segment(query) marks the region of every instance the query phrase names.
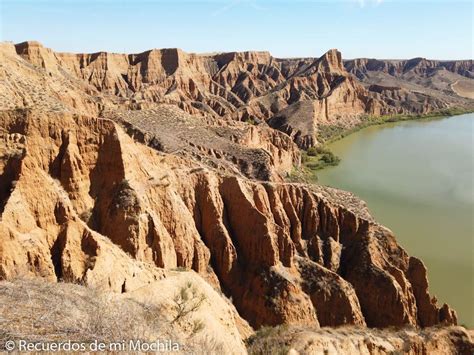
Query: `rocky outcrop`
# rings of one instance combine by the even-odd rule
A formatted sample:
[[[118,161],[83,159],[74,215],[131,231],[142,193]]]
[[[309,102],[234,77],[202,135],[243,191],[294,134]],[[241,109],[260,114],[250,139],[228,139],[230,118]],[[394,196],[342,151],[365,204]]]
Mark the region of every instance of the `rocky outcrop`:
[[[446,68],[452,73],[469,73],[473,66],[467,62],[441,62],[421,60],[401,61],[354,60],[343,63],[341,53],[333,48],[319,58],[287,59],[276,59],[267,52],[237,52],[208,55],[189,54],[177,49],[152,50],[137,54],[118,54],[102,52],[91,54],[56,53],[36,42],[23,42],[14,47],[19,56],[47,74],[48,81],[54,78],[65,83],[75,90],[83,90],[95,97],[95,101],[72,98],[67,106],[83,114],[101,115],[109,109],[140,110],[155,109],[157,105],[170,104],[189,114],[205,117],[205,121],[226,120],[242,121],[265,126],[265,121],[272,127],[289,134],[302,149],[318,144],[319,126],[335,125],[348,128],[358,124],[367,115],[377,116],[384,114],[421,114],[454,106],[465,107],[473,104],[458,95],[455,99],[444,94],[444,86],[431,91],[405,86],[397,91],[365,87],[350,74],[354,73],[364,83],[372,83],[368,78],[373,70],[389,75],[426,75],[428,68]],[[425,79],[421,87],[432,87],[432,83]],[[20,100],[13,107],[25,107]],[[453,84],[456,80],[447,80],[445,84]],[[20,92],[18,96],[29,96]],[[61,101],[65,101],[61,91]]]
[[[126,127],[128,133],[136,139],[160,151],[190,157],[222,172],[239,175],[260,180],[281,180],[281,176],[300,165],[300,153],[298,148],[288,136],[265,126],[255,126],[233,121],[222,122],[218,121],[206,121],[200,117],[192,116],[171,105],[161,105],[152,109],[133,111],[113,111],[105,115]]]
[[[46,71],[48,81],[54,78],[68,84],[75,90],[84,90],[96,98],[85,100],[74,97],[65,101],[64,93],[60,92],[60,102],[68,101],[68,107],[85,114],[101,114],[109,108],[117,108],[139,110],[154,109],[157,104],[170,104],[189,114],[206,117],[206,121],[223,118],[263,125],[266,121],[272,127],[289,134],[301,149],[318,144],[319,126],[354,127],[367,115],[376,116],[384,114],[421,114],[453,107],[473,107],[472,102],[458,95],[446,95],[447,91],[456,92],[449,86],[462,78],[471,77],[472,61],[442,62],[418,58],[406,61],[386,61],[367,59],[359,59],[343,62],[339,51],[332,49],[319,58],[289,59],[276,59],[267,52],[237,52],[208,55],[189,54],[177,49],[152,50],[137,54],[118,54],[102,52],[91,54],[56,53],[36,42],[26,42],[15,45],[16,53],[31,64]],[[380,79],[372,80],[373,72],[421,86],[419,87]],[[440,70],[457,77],[444,77]],[[433,75],[442,76],[438,81],[430,79]],[[25,107],[20,100],[13,107]],[[359,78],[366,87],[354,78],[351,74]],[[21,91],[18,96],[30,96]]]
[[[384,60],[360,58],[345,61],[344,65],[348,72],[356,76],[369,91],[373,93],[376,99],[385,102],[395,113],[407,114],[411,113],[422,114],[454,107],[473,110],[474,106],[470,92],[474,84],[473,60],[446,61],[428,60],[424,58],[415,58],[408,60]]]
[[[34,65],[42,68],[49,72],[53,72],[57,73],[60,69],[60,63],[59,59],[55,53],[50,49],[45,47],[40,43],[36,41],[29,41],[17,44],[13,47],[18,55],[27,60]]]
[[[104,95],[87,82],[77,79],[70,73],[65,59],[36,43],[16,45],[16,50],[24,57],[32,62],[34,66],[28,63],[15,53],[15,46],[5,44],[0,51],[0,75],[3,79],[0,85],[0,109],[28,108],[33,107],[37,110],[62,112],[63,111],[94,116],[108,117],[122,124],[132,136],[158,150],[188,157],[199,161],[222,172],[265,180],[278,180],[300,162],[299,148],[287,136],[264,125],[259,126],[216,118],[212,116],[191,116],[177,106],[151,103],[151,108],[138,108],[134,110],[126,110],[117,95]],[[110,63],[104,66],[105,69],[114,66]],[[163,73],[170,69],[166,66]],[[101,77],[100,82],[107,79]]]
[[[449,324],[456,323],[454,312],[446,306],[440,309],[427,293],[426,273],[418,260],[410,257],[396,242],[390,231],[378,225],[370,218],[361,202],[336,190],[315,186],[253,181],[231,175],[222,175],[189,159],[159,152],[135,141],[111,120],[77,115],[16,110],[3,112],[0,118],[4,133],[2,152],[21,151],[21,154],[3,154],[0,175],[10,190],[3,194],[0,228],[0,277],[8,280],[19,274],[96,285],[117,292],[131,292],[162,277],[164,269],[184,268],[193,270],[232,299],[239,313],[255,327],[285,323],[328,326],[350,324],[371,326]]]
[[[141,301],[151,298],[170,298],[176,289],[174,273],[184,272],[219,306],[214,310],[225,316],[208,315],[206,326],[231,330],[236,346],[242,350],[242,340],[252,332],[246,322],[255,328],[284,324],[312,328],[348,325],[359,327],[424,327],[457,324],[456,313],[447,304],[440,307],[429,293],[425,267],[421,261],[409,255],[398,245],[391,231],[374,222],[364,203],[350,193],[316,185],[285,183],[282,177],[300,164],[299,148],[317,144],[320,126],[357,125],[363,115],[393,112],[424,112],[448,106],[446,99],[386,82],[361,84],[345,70],[339,51],[331,50],[318,59],[277,59],[265,52],[250,52],[197,55],[174,49],[154,50],[132,55],[103,53],[89,54],[58,54],[34,42],[15,45],[5,43],[0,46],[0,241],[0,280],[11,280],[28,276],[53,282],[62,281],[81,284]]]
[[[361,117],[367,114],[379,115],[383,112],[388,113],[391,109],[381,101],[377,100],[344,69],[341,57],[341,53],[334,49],[328,52],[318,59],[308,61],[303,65],[299,65],[297,70],[291,73],[289,79],[279,85],[268,93],[251,101],[244,107],[237,110],[232,117],[243,120],[255,117],[268,123],[272,127],[282,131],[291,136],[300,147],[305,149],[318,143],[318,125],[332,125],[336,124],[351,127],[361,122]]]
[[[470,78],[474,78],[474,64],[472,60],[441,61],[437,60],[429,60],[425,58],[415,58],[407,60],[386,60],[363,58],[348,60],[344,61],[344,65],[348,72],[352,73],[360,79],[364,79],[368,72],[383,72],[395,76],[401,76],[410,72],[415,74],[428,76],[438,70],[446,70],[456,74]]]
[[[83,81],[76,79],[62,69],[56,54],[50,50],[43,47],[37,42],[29,42],[14,46],[12,43],[0,43],[0,109],[34,108],[37,110],[77,112],[97,116],[105,106],[110,104],[94,87]],[[20,52],[19,56],[16,51]]]

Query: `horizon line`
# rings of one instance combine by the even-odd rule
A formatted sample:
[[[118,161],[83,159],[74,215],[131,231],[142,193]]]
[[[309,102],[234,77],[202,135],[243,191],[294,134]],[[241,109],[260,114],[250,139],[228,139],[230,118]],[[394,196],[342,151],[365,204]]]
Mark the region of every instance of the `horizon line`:
[[[27,43],[38,43],[43,47],[51,50],[56,53],[63,54],[71,54],[75,55],[86,54],[90,55],[104,53],[122,55],[136,55],[145,53],[154,50],[167,50],[174,49],[179,50],[187,54],[202,56],[213,56],[221,54],[238,53],[267,53],[272,57],[276,59],[316,59],[321,58],[325,54],[332,50],[336,50],[341,53],[341,57],[343,56],[343,52],[336,48],[331,48],[325,51],[320,56],[275,56],[268,50],[257,49],[221,51],[217,50],[213,52],[200,52],[188,51],[178,47],[155,47],[139,51],[124,52],[103,50],[95,51],[59,51],[47,45],[45,45],[40,41],[31,39],[19,42],[8,40],[1,40],[0,43],[9,43],[15,46]],[[371,56],[359,56],[361,57],[342,58],[343,61],[348,61],[360,59],[371,59],[387,61],[398,61],[418,59],[422,59],[436,61],[473,61],[474,58],[443,59],[435,58],[430,58],[422,56],[418,56],[399,58],[386,58]]]

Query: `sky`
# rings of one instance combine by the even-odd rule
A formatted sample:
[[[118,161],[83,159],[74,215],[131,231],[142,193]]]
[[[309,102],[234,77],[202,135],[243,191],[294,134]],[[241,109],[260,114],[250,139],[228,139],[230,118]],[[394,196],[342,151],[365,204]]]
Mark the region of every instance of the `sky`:
[[[16,42],[36,40],[57,51],[68,52],[96,52],[100,51],[136,53],[153,48],[164,48],[177,47],[189,52],[211,52],[257,50],[267,50],[277,57],[318,57],[331,48],[338,48],[345,58],[365,57],[387,59],[422,57],[434,59],[473,59],[473,0],[467,0],[331,0],[186,0],[10,0],[0,0],[0,40]]]

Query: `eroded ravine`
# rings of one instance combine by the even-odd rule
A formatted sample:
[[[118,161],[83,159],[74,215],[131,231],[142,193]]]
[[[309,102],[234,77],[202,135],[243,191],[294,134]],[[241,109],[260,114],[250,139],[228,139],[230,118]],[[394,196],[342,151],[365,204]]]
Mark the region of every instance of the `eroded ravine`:
[[[391,231],[375,222],[363,201],[347,191],[284,181],[301,163],[300,147],[315,145],[324,130],[354,127],[368,114],[395,113],[423,113],[450,106],[455,102],[464,107],[470,102],[411,94],[407,91],[365,87],[345,70],[340,53],[332,49],[319,58],[279,60],[264,52],[224,53],[210,56],[189,54],[176,49],[155,50],[133,55],[104,53],[86,54],[56,53],[33,41],[20,44],[2,43],[0,49],[0,275],[3,290],[23,289],[19,280],[31,277],[59,286],[61,280],[85,295],[98,289],[108,297],[138,301],[165,308],[160,313],[172,323],[177,309],[172,304],[185,288],[206,297],[201,310],[181,325],[171,324],[173,332],[187,334],[183,339],[191,342],[196,324],[203,322],[202,337],[216,340],[230,353],[246,353],[244,340],[263,325],[284,325],[290,331],[303,327],[309,332],[297,341],[310,343],[320,327],[345,325],[354,330],[370,327],[415,327],[411,343],[400,340],[408,334],[383,333],[391,339],[383,346],[386,351],[409,348],[418,353],[431,348],[458,349],[469,346],[469,334],[461,327],[432,328],[441,338],[427,343],[420,327],[456,324],[456,313],[447,305],[440,306],[430,297],[424,264],[401,249]],[[330,340],[338,350],[362,346],[356,330],[348,343]],[[381,347],[364,341],[364,348],[373,353]],[[401,107],[395,97],[414,99]],[[85,285],[80,291],[74,284]],[[33,282],[31,288],[42,288]]]
[[[108,278],[107,288],[125,293],[158,272],[159,268],[170,269],[180,267],[192,269],[211,281],[233,300],[240,314],[254,326],[282,324],[319,324],[325,326],[356,324],[372,326],[449,324],[457,322],[454,313],[446,305],[439,309],[427,294],[426,271],[420,260],[410,257],[397,244],[391,232],[357,211],[362,205],[347,208],[337,203],[336,191],[296,184],[255,182],[231,176],[220,175],[206,168],[199,170],[194,162],[164,154],[133,141],[119,126],[108,120],[61,114],[15,111],[2,113],[2,127],[6,128],[5,140],[9,141],[12,134],[20,135],[25,154],[18,157],[18,178],[4,204],[1,223],[3,234],[10,237],[2,238],[2,278],[10,278],[19,272],[18,265],[23,265],[28,273],[53,279],[91,283]],[[145,263],[146,268],[137,274],[124,266],[123,270],[114,265],[134,264],[136,260]],[[106,259],[115,273],[108,274],[101,264]],[[42,191],[42,199],[37,198],[37,190]],[[105,247],[112,251],[103,255]],[[119,257],[122,250],[128,254]]]

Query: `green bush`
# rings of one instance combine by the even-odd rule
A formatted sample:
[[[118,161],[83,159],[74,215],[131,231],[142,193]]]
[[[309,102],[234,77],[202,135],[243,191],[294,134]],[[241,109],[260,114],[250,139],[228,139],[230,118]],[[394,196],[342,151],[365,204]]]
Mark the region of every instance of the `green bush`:
[[[307,163],[309,159],[308,158],[308,154],[306,152],[302,152],[301,157],[301,162],[302,164],[306,164]]]
[[[306,167],[312,170],[317,170],[321,168],[321,165],[318,163],[308,163],[307,162]]]
[[[318,151],[316,147],[311,147],[307,149],[307,155],[310,156],[317,156],[318,152]]]
[[[334,155],[332,152],[328,151],[321,156],[321,161],[325,163],[327,165],[336,165],[340,162],[340,158]]]
[[[321,154],[330,153],[330,151],[325,148],[321,146],[314,146],[316,147],[312,147],[308,148],[306,152],[308,156],[317,156]]]
[[[245,119],[245,121],[247,124],[256,125],[257,125],[257,121],[252,117],[248,117],[250,118]]]

